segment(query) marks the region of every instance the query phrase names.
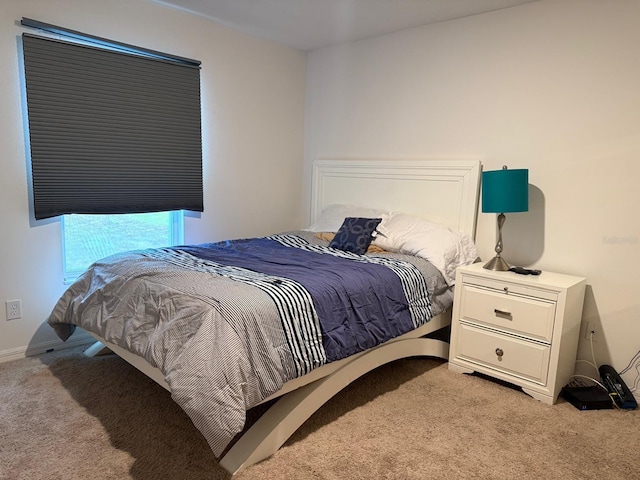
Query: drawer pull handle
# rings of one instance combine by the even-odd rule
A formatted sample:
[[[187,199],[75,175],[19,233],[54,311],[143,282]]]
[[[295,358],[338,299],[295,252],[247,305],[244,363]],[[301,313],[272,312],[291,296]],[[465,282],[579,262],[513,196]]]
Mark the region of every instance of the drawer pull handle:
[[[496,348],[495,352],[498,357],[500,358],[504,355],[504,351],[500,348]]]
[[[512,315],[511,312],[503,311],[505,310],[494,309],[494,312],[496,315],[497,316],[510,320],[512,319]]]

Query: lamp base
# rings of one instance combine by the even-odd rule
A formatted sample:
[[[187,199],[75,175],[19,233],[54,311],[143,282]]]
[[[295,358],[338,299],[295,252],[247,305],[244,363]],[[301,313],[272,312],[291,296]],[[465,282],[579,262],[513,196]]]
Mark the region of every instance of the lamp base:
[[[508,263],[498,254],[493,258],[485,264],[483,268],[490,270],[497,271],[508,271],[510,267]]]

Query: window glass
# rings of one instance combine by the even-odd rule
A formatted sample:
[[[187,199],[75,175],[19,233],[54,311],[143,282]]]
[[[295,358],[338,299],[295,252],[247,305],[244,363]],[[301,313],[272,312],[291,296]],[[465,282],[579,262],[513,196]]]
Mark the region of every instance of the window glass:
[[[97,260],[113,254],[126,251],[175,245],[183,243],[183,214],[181,210],[177,212],[161,212],[134,214],[93,215],[79,214],[65,215],[62,222],[64,269],[64,279],[67,283],[72,281]]]

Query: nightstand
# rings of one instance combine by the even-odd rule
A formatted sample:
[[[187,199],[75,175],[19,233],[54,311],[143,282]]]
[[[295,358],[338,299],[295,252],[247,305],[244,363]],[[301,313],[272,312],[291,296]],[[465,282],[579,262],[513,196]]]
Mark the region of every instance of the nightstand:
[[[536,399],[548,404],[554,404],[561,390],[570,380],[574,372],[586,282],[584,278],[543,271],[537,276],[487,270],[479,263],[457,269],[452,320],[449,369],[463,373],[479,372],[521,387],[523,391]]]

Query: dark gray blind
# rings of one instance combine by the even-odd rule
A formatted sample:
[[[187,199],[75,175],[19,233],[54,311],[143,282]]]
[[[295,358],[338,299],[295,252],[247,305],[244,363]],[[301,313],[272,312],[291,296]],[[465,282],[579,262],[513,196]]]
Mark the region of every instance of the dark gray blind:
[[[200,88],[199,67],[145,57],[89,46],[22,34],[29,127],[35,219],[40,219],[71,213],[113,214],[181,210],[203,211]]]

